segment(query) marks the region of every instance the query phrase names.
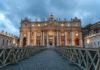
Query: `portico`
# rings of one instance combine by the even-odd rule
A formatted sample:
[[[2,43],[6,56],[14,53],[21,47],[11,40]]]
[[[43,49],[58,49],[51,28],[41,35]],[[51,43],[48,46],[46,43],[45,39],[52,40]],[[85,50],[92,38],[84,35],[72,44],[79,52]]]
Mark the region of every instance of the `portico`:
[[[25,19],[21,25],[20,33],[21,33],[20,43],[24,43],[22,44],[19,45],[21,46],[27,45],[36,46],[82,46],[81,37],[82,37],[81,32],[80,20],[76,18],[70,21],[55,21],[55,19],[53,15],[50,15],[47,21],[31,22],[27,19]]]

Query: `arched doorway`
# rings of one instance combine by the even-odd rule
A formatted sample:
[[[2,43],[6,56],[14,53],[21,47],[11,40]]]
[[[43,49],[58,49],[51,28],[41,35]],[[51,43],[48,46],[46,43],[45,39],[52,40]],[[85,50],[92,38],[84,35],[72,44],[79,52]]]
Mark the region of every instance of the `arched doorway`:
[[[23,39],[23,46],[26,46],[26,41],[27,41],[25,36]]]
[[[49,45],[52,46],[53,46],[53,36],[49,36]]]
[[[54,31],[50,30],[48,33],[48,44],[49,46],[53,46],[53,41]]]
[[[40,39],[38,39],[36,40],[37,46],[40,46]]]
[[[64,46],[65,44],[65,36],[61,36],[61,46]]]
[[[75,38],[75,45],[78,46],[79,44],[79,38]]]

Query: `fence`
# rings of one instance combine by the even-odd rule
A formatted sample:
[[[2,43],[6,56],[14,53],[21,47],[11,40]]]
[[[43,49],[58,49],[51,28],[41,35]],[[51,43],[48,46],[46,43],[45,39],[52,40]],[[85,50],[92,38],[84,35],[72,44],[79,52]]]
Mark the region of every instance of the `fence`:
[[[40,47],[39,48],[37,47],[24,47],[22,48],[1,48],[0,51],[0,68],[9,64],[13,64],[18,62],[23,59],[27,58],[37,53],[42,50],[44,49]]]
[[[60,47],[56,48],[57,53],[58,52],[68,60],[69,60],[69,62],[77,65],[83,69],[84,70],[100,70],[100,48],[81,48],[67,47]]]

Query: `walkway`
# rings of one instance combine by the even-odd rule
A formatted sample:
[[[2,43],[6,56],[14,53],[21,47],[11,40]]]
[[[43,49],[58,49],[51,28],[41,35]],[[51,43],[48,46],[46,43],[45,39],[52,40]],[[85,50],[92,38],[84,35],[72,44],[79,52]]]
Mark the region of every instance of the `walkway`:
[[[26,59],[18,63],[13,65],[9,65],[1,69],[0,70],[82,70],[80,68],[75,65],[68,64],[68,61],[64,59],[60,56],[54,51],[52,49],[48,49],[36,55],[31,57],[28,59]]]

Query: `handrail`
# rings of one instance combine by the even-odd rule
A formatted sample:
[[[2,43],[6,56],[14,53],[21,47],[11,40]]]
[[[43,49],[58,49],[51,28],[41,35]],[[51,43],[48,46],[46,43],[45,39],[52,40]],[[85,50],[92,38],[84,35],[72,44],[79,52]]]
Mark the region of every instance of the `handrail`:
[[[0,68],[1,68],[9,64],[13,64],[18,62],[23,59],[27,58],[35,54],[44,49],[43,47],[38,47],[40,48],[36,47],[22,47],[20,48],[0,48]]]
[[[77,65],[83,69],[84,70],[100,70],[100,48],[82,48],[68,47],[57,47],[56,50],[58,52],[62,55],[67,59],[69,60],[69,62]]]

